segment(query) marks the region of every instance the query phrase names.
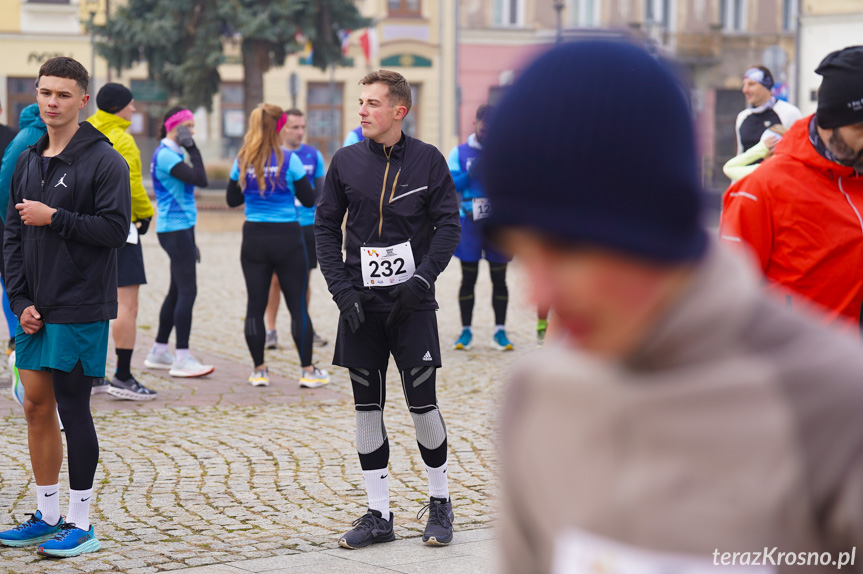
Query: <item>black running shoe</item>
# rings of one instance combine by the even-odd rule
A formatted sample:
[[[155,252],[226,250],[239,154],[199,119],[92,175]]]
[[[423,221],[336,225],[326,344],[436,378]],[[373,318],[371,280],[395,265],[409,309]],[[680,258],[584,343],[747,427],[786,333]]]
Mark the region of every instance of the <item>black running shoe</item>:
[[[452,542],[453,538],[453,530],[452,523],[454,519],[451,500],[447,500],[440,498],[431,497],[429,502],[417,515],[417,519],[421,519],[423,514],[427,511],[429,515],[426,527],[423,536],[423,542],[430,545],[437,546],[443,546]]]
[[[354,549],[363,548],[375,543],[380,543],[394,541],[395,537],[393,526],[393,515],[391,512],[389,520],[383,519],[381,513],[376,510],[369,509],[364,515],[353,522],[354,528],[343,535],[339,541],[339,545],[345,548]]]
[[[142,385],[133,377],[128,380],[122,380],[114,376],[107,389],[108,394],[116,398],[136,401],[151,400],[156,398],[157,392],[147,388]]]

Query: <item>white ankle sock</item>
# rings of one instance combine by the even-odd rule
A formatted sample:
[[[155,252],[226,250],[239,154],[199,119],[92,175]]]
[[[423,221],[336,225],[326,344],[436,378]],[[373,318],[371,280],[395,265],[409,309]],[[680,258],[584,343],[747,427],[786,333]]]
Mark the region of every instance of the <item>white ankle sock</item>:
[[[180,363],[184,362],[190,355],[189,349],[176,349],[174,360],[175,362]]]
[[[495,328],[495,332],[505,330],[505,325],[496,325]]]
[[[69,490],[69,510],[66,518],[66,522],[75,524],[77,528],[88,531],[90,527],[89,516],[89,512],[93,488],[85,490]]]
[[[43,486],[37,485],[37,510],[41,513],[43,521],[50,525],[56,525],[60,519],[59,490],[59,484]]]
[[[362,471],[367,493],[369,508],[381,512],[382,517],[386,520],[390,519],[388,480],[388,469],[385,468],[377,470]]]
[[[152,349],[152,354],[157,355],[167,352],[168,352],[168,344],[156,343],[154,343],[154,345]]]
[[[449,499],[448,483],[447,474],[448,464],[446,461],[443,465],[437,468],[426,466],[427,473],[429,481],[429,493],[430,497],[439,498],[447,500]]]

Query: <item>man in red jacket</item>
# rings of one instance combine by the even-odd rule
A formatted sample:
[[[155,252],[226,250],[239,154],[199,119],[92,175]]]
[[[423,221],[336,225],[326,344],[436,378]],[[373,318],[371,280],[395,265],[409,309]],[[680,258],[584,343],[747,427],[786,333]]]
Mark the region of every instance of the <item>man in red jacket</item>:
[[[846,330],[863,328],[863,46],[854,46],[829,54],[815,71],[823,77],[819,92],[817,113],[794,124],[776,148],[775,157],[750,175],[731,186],[725,196],[720,234],[724,242],[745,244],[753,250],[763,272],[770,282],[784,290],[787,304],[793,307],[798,296],[814,302],[825,311],[827,320]]]

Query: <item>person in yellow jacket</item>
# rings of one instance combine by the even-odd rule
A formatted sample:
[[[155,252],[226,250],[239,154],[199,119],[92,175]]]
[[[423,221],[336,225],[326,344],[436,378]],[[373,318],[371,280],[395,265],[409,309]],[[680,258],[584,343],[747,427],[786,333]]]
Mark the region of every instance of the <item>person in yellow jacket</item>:
[[[94,384],[93,393],[106,392],[117,398],[131,400],[152,400],[158,393],[140,384],[131,373],[131,360],[135,342],[139,287],[146,283],[146,278],[140,238],[148,229],[154,210],[143,185],[140,151],[133,138],[126,130],[130,127],[132,115],[135,111],[133,96],[130,90],[121,84],[109,83],[101,88],[96,98],[98,111],[87,120],[108,138],[114,147],[128,163],[131,182],[131,225],[126,245],[117,251],[118,289],[118,313],[112,331],[117,357],[117,366],[115,374],[111,381],[101,380]]]

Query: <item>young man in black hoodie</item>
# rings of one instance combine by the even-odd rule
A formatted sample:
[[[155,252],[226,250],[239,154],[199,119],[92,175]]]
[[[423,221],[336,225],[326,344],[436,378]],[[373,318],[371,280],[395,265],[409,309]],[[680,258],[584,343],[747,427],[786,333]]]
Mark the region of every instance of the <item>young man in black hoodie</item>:
[[[89,77],[84,67],[72,58],[57,57],[42,65],[37,82],[37,102],[47,127],[46,135],[19,155],[12,180],[4,247],[8,292],[12,308],[21,323],[16,334],[16,360],[26,395],[24,403],[31,462],[37,485],[37,510],[30,520],[0,534],[0,543],[9,546],[39,545],[38,554],[64,558],[98,550],[101,546],[88,519],[92,487],[99,455],[98,441],[88,405],[94,378],[104,377],[109,323],[117,314],[116,249],[125,244],[130,224],[130,178],[127,164],[105,136],[86,121],[78,125],[78,112],[87,105]],[[59,473],[63,459],[62,442],[55,409],[59,411],[66,435],[70,489],[69,511],[64,521],[59,512]]]
[[[446,161],[437,148],[402,134],[401,125],[411,106],[410,84],[398,73],[382,70],[363,77],[359,111],[364,141],[341,149],[334,155],[317,209],[315,232],[319,265],[341,313],[333,363],[349,369],[355,402],[357,429],[356,441],[370,508],[338,542],[345,548],[358,548],[395,539],[387,485],[389,449],[383,418],[385,398],[385,376],[390,354],[395,358],[429,480],[429,517],[423,538],[427,544],[440,545],[451,543],[453,513],[447,485],[447,433],[436,401],[435,374],[441,363],[433,283],[450,261],[460,236],[457,194]],[[347,255],[342,261],[342,220],[346,212]]]

